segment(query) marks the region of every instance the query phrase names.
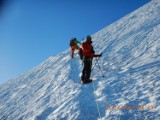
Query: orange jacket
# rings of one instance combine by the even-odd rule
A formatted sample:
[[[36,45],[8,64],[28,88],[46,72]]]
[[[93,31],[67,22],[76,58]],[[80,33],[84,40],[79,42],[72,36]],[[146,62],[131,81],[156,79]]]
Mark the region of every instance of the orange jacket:
[[[97,55],[94,53],[93,46],[92,47],[91,43],[89,43],[86,41],[82,43],[83,56],[86,57],[92,58],[95,57],[99,57],[99,55]]]

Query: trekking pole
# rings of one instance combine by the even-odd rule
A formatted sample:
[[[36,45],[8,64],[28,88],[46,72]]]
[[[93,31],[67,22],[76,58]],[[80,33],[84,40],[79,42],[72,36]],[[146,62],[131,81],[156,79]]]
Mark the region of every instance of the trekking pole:
[[[96,65],[98,63],[99,57],[98,59],[97,57],[96,62],[92,68],[92,71]]]
[[[98,66],[100,70],[102,77],[106,77],[103,75],[102,69],[99,64],[98,62],[98,58],[97,60],[96,58]]]

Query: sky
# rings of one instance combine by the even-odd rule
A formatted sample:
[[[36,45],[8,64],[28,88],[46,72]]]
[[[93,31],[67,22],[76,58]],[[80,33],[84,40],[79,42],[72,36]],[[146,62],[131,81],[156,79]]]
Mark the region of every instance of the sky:
[[[44,61],[51,56],[54,56],[60,53],[69,48],[69,42],[71,38],[76,37],[81,42],[87,35],[91,35],[113,23],[142,6],[151,0],[0,0],[0,85],[11,79],[15,78],[19,75],[26,72],[39,64]]]

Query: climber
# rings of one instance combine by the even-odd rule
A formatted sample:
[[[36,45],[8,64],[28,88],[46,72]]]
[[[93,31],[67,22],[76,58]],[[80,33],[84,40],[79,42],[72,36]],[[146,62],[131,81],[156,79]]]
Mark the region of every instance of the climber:
[[[101,54],[95,54],[95,52],[92,45],[92,38],[89,34],[86,38],[86,41],[82,43],[83,58],[83,65],[84,63],[81,79],[81,81],[83,84],[92,82],[92,79],[90,79],[92,65],[92,61],[93,57],[100,57],[103,55]]]
[[[75,38],[74,38],[70,40],[71,54],[71,58],[74,58],[74,51],[77,50],[79,51],[80,49],[81,48],[77,45],[82,43],[80,42]]]

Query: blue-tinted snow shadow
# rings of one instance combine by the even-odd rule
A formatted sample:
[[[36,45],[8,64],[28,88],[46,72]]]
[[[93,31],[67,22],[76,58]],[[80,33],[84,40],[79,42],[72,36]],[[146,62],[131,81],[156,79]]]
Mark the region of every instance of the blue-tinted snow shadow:
[[[160,61],[157,61],[150,63],[140,66],[136,68],[131,68],[127,71],[124,73],[122,74],[127,74],[128,73],[132,74],[137,72],[144,71],[148,69],[154,68],[155,67],[160,68]]]
[[[92,83],[88,83],[90,84],[82,85],[81,87],[81,91],[77,97],[76,99],[80,101],[78,101],[79,114],[76,119],[77,120],[97,120],[99,116],[98,113],[97,109],[96,104],[94,93],[92,85]]]
[[[80,78],[79,74],[81,73],[79,61],[80,59],[76,57],[70,60],[70,71],[69,76],[70,80],[71,80],[76,83],[80,83]]]
[[[40,115],[39,115],[34,119],[36,120],[46,120],[47,118],[55,109],[51,107],[46,108]]]

